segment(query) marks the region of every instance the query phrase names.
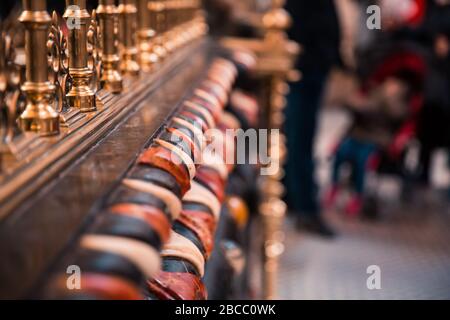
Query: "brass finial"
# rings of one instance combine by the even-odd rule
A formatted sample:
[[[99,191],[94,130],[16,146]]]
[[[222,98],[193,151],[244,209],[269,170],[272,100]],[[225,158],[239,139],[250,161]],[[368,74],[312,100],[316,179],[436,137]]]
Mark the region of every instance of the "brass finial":
[[[89,13],[86,9],[86,0],[66,0],[66,10],[63,17],[66,19],[66,23],[69,30],[68,39],[69,63],[69,73],[73,81],[72,89],[66,95],[68,105],[78,109],[82,112],[96,111],[95,98],[95,92],[91,89],[90,85],[93,76],[93,72],[88,65],[88,53],[87,48],[88,44],[87,40],[88,24],[90,21],[90,17]]]
[[[123,73],[135,76],[139,74],[140,68],[137,59],[138,50],[136,46],[137,15],[136,0],[121,0],[118,9],[120,20],[119,20],[121,40],[121,55],[122,59],[120,64],[120,68]]]
[[[166,2],[162,0],[150,0],[148,3],[148,8],[150,12],[150,18],[153,28],[155,31],[155,37],[153,50],[158,56],[159,60],[164,60],[168,54],[167,49],[165,45],[165,37],[167,29],[166,8]]]
[[[166,30],[165,31],[165,46],[169,53],[174,51],[177,46],[177,39],[179,35],[177,25],[178,27],[178,10],[180,6],[180,0],[166,0],[165,7]]]
[[[119,70],[119,63],[120,59],[118,53],[118,42],[117,21],[118,15],[117,8],[114,4],[114,0],[100,0],[99,5],[96,11],[100,22],[101,54],[102,72],[100,80],[102,87],[114,93],[120,93],[123,89],[123,82]]]
[[[149,10],[148,5],[149,0],[137,0],[137,5],[138,11],[137,16],[138,28],[137,32],[138,42],[138,49],[139,53],[138,57],[141,68],[146,71],[150,71],[154,69],[155,66],[158,61],[158,55],[153,51],[154,43],[155,31],[152,27],[151,15]]]
[[[286,39],[286,35],[285,31],[291,26],[292,20],[288,12],[283,8],[285,0],[272,0],[272,4],[271,8],[263,17],[263,24],[266,31],[266,39],[270,42],[275,43],[280,42],[284,42]]]
[[[23,11],[19,19],[26,28],[25,44],[26,48],[26,77],[25,82],[21,88],[27,99],[25,111],[20,116],[18,120],[19,127],[24,131],[29,131],[36,132],[43,136],[54,135],[59,133],[59,115],[53,107],[55,99],[55,85],[49,82],[48,75],[47,46],[46,46],[49,28],[51,23],[51,17],[46,10],[46,0],[23,0]]]

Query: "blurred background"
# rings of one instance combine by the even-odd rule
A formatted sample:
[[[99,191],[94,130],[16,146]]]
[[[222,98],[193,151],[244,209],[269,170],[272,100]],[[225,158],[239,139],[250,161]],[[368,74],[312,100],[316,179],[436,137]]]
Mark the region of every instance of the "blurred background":
[[[292,84],[287,111],[286,133],[288,137],[289,157],[285,182],[288,189],[287,199],[291,215],[287,227],[286,251],[281,262],[282,269],[279,287],[282,299],[450,299],[450,237],[449,176],[450,117],[449,46],[450,24],[450,1],[427,0],[391,0],[367,1],[345,0],[334,1],[320,0],[316,1],[288,1],[287,8],[293,18],[290,36],[302,45],[304,51],[297,64],[303,75],[301,82]],[[371,274],[370,265],[380,270],[381,288],[370,290],[366,281]]]

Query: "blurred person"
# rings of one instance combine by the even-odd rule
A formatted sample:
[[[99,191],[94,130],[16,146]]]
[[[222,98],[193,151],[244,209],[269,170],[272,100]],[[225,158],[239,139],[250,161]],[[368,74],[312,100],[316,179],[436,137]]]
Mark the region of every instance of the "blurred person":
[[[16,7],[20,7],[20,3],[18,1],[12,0],[2,0],[4,1],[0,1],[0,22],[6,19],[12,10]]]
[[[425,84],[425,104],[420,119],[418,137],[421,145],[420,154],[420,163],[419,182],[423,185],[428,185],[430,181],[430,174],[431,158],[434,151],[439,148],[450,149],[450,131],[449,127],[450,119],[450,13],[450,3],[440,0],[429,2],[429,10],[425,29],[430,37],[429,44],[431,53],[429,70]]]
[[[353,122],[348,132],[336,149],[332,172],[332,185],[325,197],[325,205],[330,208],[334,203],[340,189],[340,175],[343,165],[347,164],[350,168],[353,193],[344,209],[349,216],[355,216],[360,214],[363,207],[367,171],[376,170],[382,155],[388,156],[392,159],[398,159],[402,151],[402,147],[397,143],[399,135],[403,133],[402,129],[408,124],[412,113],[411,103],[415,88],[409,82],[411,75],[403,70],[395,74],[389,75],[377,85],[372,87],[368,92],[355,95],[347,106],[353,116]]]
[[[395,51],[407,49],[416,51],[429,46],[430,42],[429,34],[424,26],[426,25],[425,20],[429,7],[427,0],[353,0],[360,5],[361,17],[356,39],[355,53],[357,62],[356,74],[362,82],[369,77],[374,71],[378,64]],[[371,30],[367,28],[366,23],[368,16],[366,12],[367,8],[372,5],[379,5],[381,14],[381,22],[380,29]]]
[[[428,185],[430,181],[430,173],[431,159],[434,151],[439,148],[449,148],[450,144],[450,132],[449,128],[450,118],[450,76],[449,41],[446,35],[440,34],[436,36],[434,50],[435,56],[430,66],[425,88],[425,103],[424,108],[421,114],[419,126],[419,133],[418,137],[421,145],[420,156],[420,163],[419,182],[423,185]]]
[[[422,0],[360,0],[356,2],[360,5],[361,17],[365,17],[366,8],[370,5],[377,4],[382,8],[382,28],[378,30],[368,30],[365,26],[365,21],[361,20],[356,49],[357,63],[356,74],[361,86],[360,91],[355,91],[353,98],[347,99],[346,104],[352,110],[354,121],[349,133],[337,147],[331,187],[325,196],[325,206],[331,206],[334,202],[338,192],[339,171],[344,161],[351,164],[354,194],[346,205],[346,212],[354,216],[361,211],[364,197],[365,176],[369,170],[386,172],[400,176],[407,188],[411,180],[411,173],[403,161],[409,145],[419,134],[418,126],[422,121],[427,93],[427,87],[437,88],[447,86],[445,81],[430,81],[430,50],[433,40],[432,29],[437,24],[433,14],[436,12],[434,2]],[[445,42],[440,45],[445,50]],[[389,112],[395,110],[399,111],[394,113]]]
[[[339,23],[334,0],[287,0],[287,8],[293,19],[293,26],[290,31],[290,38],[301,44],[303,51],[297,65],[303,76],[300,82],[292,84],[286,112],[286,125],[285,129],[288,141],[288,159],[286,169],[287,200],[290,210],[296,214],[296,225],[299,230],[306,230],[327,237],[332,237],[334,233],[322,218],[317,198],[317,188],[314,177],[315,168],[313,155],[317,121],[322,96],[327,78],[333,66],[341,64],[340,53],[340,32]]]

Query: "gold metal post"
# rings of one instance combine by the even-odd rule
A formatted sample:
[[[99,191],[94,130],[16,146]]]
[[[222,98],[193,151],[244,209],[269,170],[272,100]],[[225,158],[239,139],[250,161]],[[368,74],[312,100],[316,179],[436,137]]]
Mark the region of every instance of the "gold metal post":
[[[23,11],[19,19],[26,28],[25,40],[26,52],[26,77],[25,82],[20,89],[25,93],[27,102],[25,110],[20,116],[18,120],[19,125],[22,130],[36,132],[43,136],[55,135],[59,133],[59,115],[55,110],[53,106],[55,99],[55,86],[49,82],[48,75],[47,49],[46,44],[51,20],[50,16],[46,10],[46,0],[23,0]]]
[[[123,89],[123,81],[119,69],[119,65],[120,59],[118,53],[118,48],[117,41],[118,43],[117,24],[118,12],[113,0],[100,0],[99,5],[96,11],[100,21],[101,52],[102,72],[100,82],[103,88],[112,92],[113,93],[120,93]]]
[[[286,138],[283,134],[279,134],[279,139],[271,139],[269,145],[270,159],[279,163],[279,168],[275,174],[265,177],[263,192],[263,202],[261,206],[261,212],[263,221],[265,238],[264,247],[263,299],[277,299],[276,287],[278,274],[279,259],[284,250],[283,239],[284,241],[283,224],[286,212],[286,205],[281,199],[284,193],[284,188],[280,182],[284,174],[281,168],[285,161],[286,153]],[[289,41],[285,31],[289,28],[291,21],[289,14],[283,9],[285,0],[272,0],[272,7],[263,17],[262,21],[265,29],[264,47],[268,55],[279,61],[288,61],[291,65],[294,57],[298,54],[298,46]],[[284,97],[290,70],[277,70],[276,66],[270,66],[274,70],[270,74],[267,89],[269,91],[268,114],[267,124],[270,129],[279,129],[283,128],[284,117],[283,110],[287,104]]]
[[[154,43],[155,31],[152,27],[151,15],[149,10],[148,5],[149,0],[137,0],[137,8],[138,10],[137,15],[138,31],[137,29],[138,45],[138,57],[141,68],[145,71],[149,71],[153,70],[158,61],[158,56],[153,50]]]
[[[176,1],[172,0],[165,0],[164,9],[165,23],[164,40],[164,44],[169,54],[175,50],[174,39],[175,38],[174,31],[175,27],[174,23],[175,17],[174,18],[175,11]]]
[[[264,228],[264,269],[263,288],[264,300],[276,299],[277,295],[276,286],[278,278],[278,271],[279,259],[284,250],[283,239],[284,241],[283,224],[286,212],[286,205],[281,199],[284,194],[284,187],[280,182],[284,174],[282,169],[286,154],[285,137],[281,132],[277,138],[271,137],[269,143],[269,153],[272,162],[279,164],[278,170],[271,175],[264,177],[262,187],[263,201],[260,209]],[[273,75],[268,88],[270,92],[269,110],[269,117],[268,122],[269,128],[280,130],[283,125],[282,121],[277,120],[282,114],[284,105],[280,105],[280,101],[283,102],[283,94],[279,89],[284,80],[282,76]]]
[[[148,3],[148,8],[150,12],[150,15],[153,28],[155,31],[154,47],[153,49],[156,54],[161,61],[165,59],[168,53],[165,44],[165,40],[164,38],[166,30],[166,2],[162,0],[150,0]]]
[[[284,234],[282,231],[284,218],[286,211],[286,204],[276,196],[272,197],[265,195],[271,197],[262,203],[260,210],[263,218],[264,234],[264,270],[263,289],[264,299],[269,300],[276,299],[277,295],[276,287],[278,278],[279,266],[279,258],[284,251],[284,247],[283,243],[284,239]]]
[[[73,80],[73,86],[66,96],[69,106],[79,109],[82,112],[90,112],[96,110],[95,100],[95,92],[91,89],[90,85],[93,75],[93,71],[88,66],[87,39],[87,31],[90,20],[90,16],[86,8],[86,0],[66,0],[67,7],[64,16],[66,20],[69,31],[68,39],[69,61],[69,73]]]
[[[177,16],[176,21],[176,30],[175,34],[176,38],[176,45],[181,46],[185,45],[189,40],[189,36],[191,33],[191,28],[189,25],[189,20],[187,16],[189,3],[189,0],[177,0],[178,4],[176,11],[177,11],[176,16]]]
[[[203,9],[201,0],[189,0],[193,2],[193,3],[190,9],[187,14],[189,18],[192,22],[191,22],[195,38],[203,36],[208,33],[208,25],[206,21],[205,14]]]
[[[120,68],[123,73],[133,76],[138,76],[140,69],[137,59],[138,50],[136,46],[137,15],[136,0],[121,0],[118,9],[120,19],[119,22],[121,38],[121,59]]]

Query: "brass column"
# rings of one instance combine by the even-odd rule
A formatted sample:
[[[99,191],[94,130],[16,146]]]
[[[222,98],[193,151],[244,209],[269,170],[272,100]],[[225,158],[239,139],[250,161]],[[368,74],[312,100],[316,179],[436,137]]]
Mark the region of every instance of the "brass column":
[[[164,27],[164,45],[167,50],[169,54],[175,50],[174,43],[175,33],[175,29],[174,18],[173,16],[175,12],[175,8],[177,5],[177,1],[173,0],[164,0]]]
[[[164,39],[166,28],[166,10],[165,1],[161,0],[150,0],[148,3],[148,8],[150,11],[150,15],[153,28],[155,31],[154,51],[158,56],[159,60],[164,60],[168,54],[167,50],[165,46],[165,39]]]
[[[178,5],[176,9],[177,12],[176,15],[177,16],[176,21],[177,28],[176,35],[176,45],[178,46],[182,46],[188,41],[187,34],[189,33],[190,29],[190,28],[186,20],[186,11],[187,11],[186,7],[188,4],[186,0],[178,0]]]
[[[139,54],[138,57],[141,68],[145,71],[149,71],[153,70],[155,65],[158,61],[158,55],[154,53],[153,48],[154,43],[155,31],[152,27],[152,17],[149,10],[148,5],[149,0],[137,0],[137,10],[138,8],[137,18],[138,28],[137,32],[138,42],[138,50]]]
[[[121,61],[120,68],[123,73],[135,76],[139,74],[140,69],[137,59],[138,50],[136,46],[137,17],[136,0],[121,0],[118,9],[120,20],[119,24],[121,31]]]
[[[264,228],[264,254],[265,258],[264,265],[263,293],[266,300],[276,299],[277,295],[276,285],[278,280],[279,263],[279,259],[284,250],[284,239],[283,224],[287,209],[286,205],[282,200],[285,191],[282,183],[280,182],[284,176],[283,166],[285,162],[286,152],[286,138],[281,132],[284,120],[283,110],[286,104],[283,91],[281,89],[285,83],[285,74],[273,73],[268,83],[269,98],[268,107],[268,127],[272,130],[278,130],[278,134],[269,138],[269,153],[271,161],[279,165],[278,169],[272,174],[264,177],[262,188],[262,196],[263,200],[260,210],[262,215]]]
[[[99,0],[99,5],[96,12],[99,18],[100,24],[101,50],[102,74],[100,80],[100,82],[103,88],[112,92],[113,93],[120,93],[123,89],[123,81],[119,71],[119,63],[120,59],[118,54],[118,50],[117,20],[118,16],[117,8],[114,4],[114,0]]]
[[[87,34],[88,24],[90,20],[90,16],[86,8],[86,0],[66,0],[67,7],[63,17],[66,19],[69,32],[68,39],[69,61],[69,73],[73,80],[73,85],[70,91],[66,96],[69,106],[79,109],[82,112],[96,111],[95,98],[95,92],[89,87],[93,76],[93,72],[88,66],[87,39]]]
[[[278,294],[276,289],[278,280],[279,259],[284,250],[284,239],[283,224],[287,208],[286,204],[282,200],[285,191],[281,181],[284,175],[283,165],[287,154],[286,143],[286,138],[281,132],[284,121],[284,115],[283,110],[286,105],[285,95],[288,90],[287,82],[295,72],[291,69],[299,52],[298,45],[289,41],[285,32],[291,24],[291,19],[288,13],[283,9],[285,0],[272,0],[272,5],[270,10],[264,14],[262,21],[266,32],[263,40],[266,53],[270,58],[269,71],[267,82],[268,97],[267,116],[267,127],[271,129],[279,129],[278,138],[270,138],[269,151],[271,160],[279,164],[278,170],[273,174],[265,177],[263,187],[263,202],[260,209],[263,219],[265,240],[264,245],[264,270],[263,289],[264,299],[276,299]]]
[[[32,131],[44,136],[59,134],[59,115],[55,110],[53,106],[55,99],[55,86],[49,82],[48,75],[47,49],[46,44],[51,20],[50,16],[46,10],[46,0],[23,0],[23,6],[24,10],[18,20],[23,23],[26,29],[25,34],[26,62],[26,75],[25,82],[20,89],[25,93],[27,102],[25,110],[20,116],[18,120],[20,128],[24,131]]]
[[[165,41],[165,45],[169,53],[175,51],[177,44],[176,44],[178,33],[177,24],[177,20],[178,8],[181,4],[181,0],[166,0],[165,7],[166,31]]]

